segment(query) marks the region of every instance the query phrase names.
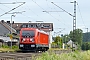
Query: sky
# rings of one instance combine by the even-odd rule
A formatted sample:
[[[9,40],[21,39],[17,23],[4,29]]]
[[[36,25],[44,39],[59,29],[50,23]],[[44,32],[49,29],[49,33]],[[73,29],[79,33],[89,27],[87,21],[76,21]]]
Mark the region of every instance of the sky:
[[[29,21],[36,22],[36,21],[50,22],[53,23],[53,25],[54,27],[53,28],[54,28],[53,35],[69,34],[69,32],[73,30],[73,17],[68,14],[59,8],[60,7],[69,13],[73,15],[74,14],[74,3],[70,3],[70,2],[74,2],[75,0],[0,0],[0,20],[5,20],[5,21],[8,21],[11,20],[11,17],[13,14],[9,14],[14,12],[21,12],[21,13],[14,14],[15,15],[15,17],[12,17],[12,18],[15,23],[22,23],[25,22],[28,23]],[[82,1],[82,0],[76,0],[77,3],[77,5],[76,5],[76,28],[79,28],[83,30],[83,32],[87,32],[87,29],[86,28],[88,28],[88,31],[90,31],[89,29],[90,29],[90,21],[89,21],[90,20],[90,1],[88,0],[86,1],[86,0],[84,0]],[[19,2],[15,4],[9,4],[13,2]],[[25,4],[21,5],[22,3],[21,2],[25,2]],[[13,8],[16,8],[16,9],[13,10],[13,11],[10,11],[10,10],[12,10]],[[58,32],[54,34],[54,32]],[[57,6],[53,5],[56,4]],[[18,8],[15,7],[19,6]],[[8,12],[7,14],[4,13]],[[51,2],[53,2],[52,4]],[[7,5],[6,3],[8,3]],[[58,8],[57,6],[59,6]],[[8,12],[9,10],[10,12]],[[53,4],[53,3],[55,3]],[[43,11],[45,11],[43,12]],[[21,6],[20,6],[21,5]]]

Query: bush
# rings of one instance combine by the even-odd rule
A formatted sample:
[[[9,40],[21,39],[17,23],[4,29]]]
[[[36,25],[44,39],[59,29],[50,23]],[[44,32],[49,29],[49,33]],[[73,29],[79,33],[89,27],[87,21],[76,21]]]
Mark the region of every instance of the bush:
[[[84,42],[82,45],[82,50],[90,50],[90,42]]]
[[[56,43],[53,42],[51,45],[52,48],[59,48]]]
[[[14,45],[13,44],[12,49],[16,50],[20,48],[16,45]],[[5,45],[3,45],[2,48],[11,48],[11,46]]]
[[[16,45],[14,45],[13,44],[12,49],[18,49],[20,48]]]
[[[9,48],[9,46],[7,45],[2,45],[2,48]]]

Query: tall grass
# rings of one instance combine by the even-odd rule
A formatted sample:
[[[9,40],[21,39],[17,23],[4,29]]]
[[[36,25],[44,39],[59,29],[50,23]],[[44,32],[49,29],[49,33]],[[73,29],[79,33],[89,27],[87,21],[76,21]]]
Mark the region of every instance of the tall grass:
[[[83,52],[77,51],[69,53],[56,54],[55,55],[52,51],[51,53],[46,52],[42,54],[43,55],[39,57],[35,60],[90,60],[90,50],[88,51],[83,51],[85,52],[81,51]]]

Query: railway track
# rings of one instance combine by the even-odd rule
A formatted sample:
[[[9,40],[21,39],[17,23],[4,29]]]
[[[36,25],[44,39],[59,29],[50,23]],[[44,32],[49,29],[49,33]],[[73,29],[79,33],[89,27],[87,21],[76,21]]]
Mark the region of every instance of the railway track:
[[[26,53],[22,53],[18,52],[20,53],[0,53],[0,60],[36,60],[37,57],[41,55],[43,54],[39,52],[38,53],[30,52]],[[56,54],[66,53],[70,53],[72,51],[70,50],[51,50],[46,52],[51,53],[52,53],[52,52]]]
[[[40,53],[0,53],[0,60],[32,60],[34,56],[34,60],[35,58],[36,57],[40,55],[42,54]]]

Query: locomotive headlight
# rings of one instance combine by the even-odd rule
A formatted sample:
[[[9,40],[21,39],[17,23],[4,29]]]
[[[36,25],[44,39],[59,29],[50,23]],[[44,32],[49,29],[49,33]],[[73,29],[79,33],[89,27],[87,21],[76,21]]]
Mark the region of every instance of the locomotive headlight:
[[[31,40],[29,41],[34,42],[34,39],[32,38],[29,39]]]
[[[25,38],[23,38],[22,42],[26,41],[25,40]]]
[[[30,41],[34,40],[32,39],[34,38],[30,38]]]

